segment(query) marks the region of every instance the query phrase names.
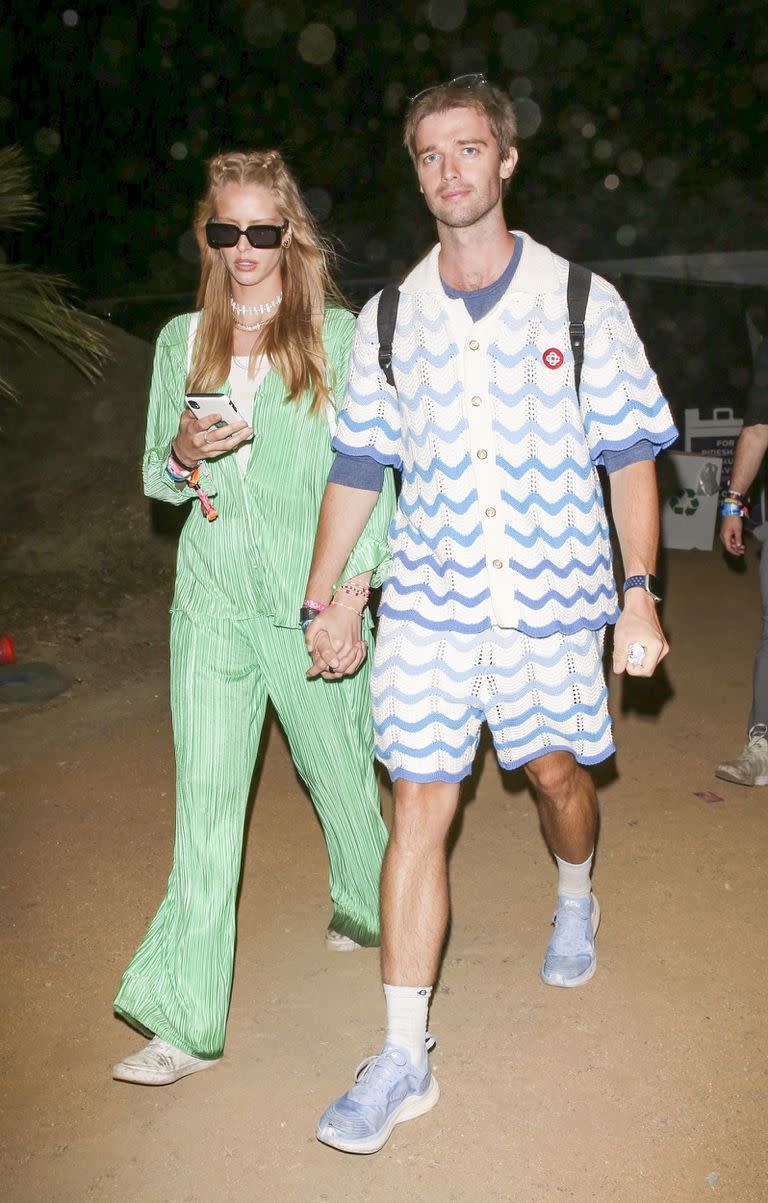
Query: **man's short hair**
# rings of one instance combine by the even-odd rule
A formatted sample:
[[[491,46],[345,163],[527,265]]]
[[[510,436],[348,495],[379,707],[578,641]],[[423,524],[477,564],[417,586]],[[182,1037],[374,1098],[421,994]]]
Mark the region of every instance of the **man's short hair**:
[[[416,167],[416,134],[419,123],[426,117],[456,108],[471,108],[485,116],[496,140],[501,160],[505,161],[517,140],[517,126],[514,108],[508,94],[485,80],[470,87],[452,82],[439,85],[418,95],[407,110],[403,130],[403,143]]]

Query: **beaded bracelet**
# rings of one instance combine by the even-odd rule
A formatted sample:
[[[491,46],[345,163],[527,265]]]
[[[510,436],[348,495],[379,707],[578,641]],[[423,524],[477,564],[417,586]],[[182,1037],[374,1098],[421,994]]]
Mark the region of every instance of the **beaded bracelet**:
[[[344,582],[336,592],[344,592],[351,596],[359,596],[364,597],[367,601],[371,591],[369,587],[355,584],[348,582]]]
[[[305,598],[302,604],[302,608],[313,609],[317,614],[327,608],[327,604],[309,598]]]

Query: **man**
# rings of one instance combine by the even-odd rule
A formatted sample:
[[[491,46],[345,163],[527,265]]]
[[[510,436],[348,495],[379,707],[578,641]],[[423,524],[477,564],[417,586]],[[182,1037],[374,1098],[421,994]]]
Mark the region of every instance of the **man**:
[[[388,1030],[382,1053],[366,1061],[353,1088],[328,1108],[318,1125],[318,1139],[346,1152],[375,1152],[395,1125],[433,1107],[439,1092],[428,1063],[427,1010],[441,955],[449,911],[445,841],[458,804],[460,780],[470,772],[483,720],[488,721],[502,767],[524,767],[536,795],[543,830],[560,872],[555,930],[541,973],[552,986],[577,987],[593,975],[599,909],[589,887],[598,805],[588,766],[613,752],[601,658],[604,627],[617,620],[613,668],[630,671],[648,677],[668,649],[656,612],[653,577],[659,533],[654,454],[677,435],[624,305],[607,282],[593,278],[586,318],[586,351],[579,404],[574,387],[566,298],[568,263],[524,234],[506,230],[501,197],[517,165],[514,113],[508,97],[476,75],[430,89],[411,101],[403,134],[427,205],[436,220],[439,243],[403,282],[393,349],[394,389],[378,365],[377,297],[366,305],[358,320],[348,392],[335,440],[337,455],[321,511],[307,598],[326,603],[354,538],[376,501],[376,465],[402,468],[400,503],[390,532],[391,572],[384,585],[372,684],[376,748],[395,785],[394,820],[382,876],[382,966]],[[363,656],[358,617],[347,607],[331,605],[305,627],[313,674],[332,677],[356,670]],[[620,617],[597,465],[604,462],[612,474],[612,503],[628,583]]]
[[[730,487],[723,500],[720,536],[727,552],[735,556],[744,556],[743,521],[748,512],[744,499],[756,477],[768,448],[768,339],[762,339],[755,361],[755,369],[742,430],[736,444]],[[760,586],[763,618],[761,638],[754,661],[752,704],[747,726],[747,743],[734,760],[718,763],[714,775],[724,780],[747,786],[768,785],[768,555],[763,551],[760,561]],[[768,527],[764,525],[760,534],[764,537]]]

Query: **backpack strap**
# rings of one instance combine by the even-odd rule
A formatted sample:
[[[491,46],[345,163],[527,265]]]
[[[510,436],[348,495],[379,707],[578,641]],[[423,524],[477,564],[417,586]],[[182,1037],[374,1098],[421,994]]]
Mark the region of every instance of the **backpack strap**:
[[[392,368],[392,359],[393,341],[400,296],[400,292],[397,284],[389,284],[382,290],[379,300],[377,315],[377,329],[379,344],[378,361],[388,383],[394,387],[395,383]]]
[[[567,300],[569,320],[569,335],[574,361],[574,380],[576,393],[578,398],[584,357],[585,339],[585,317],[591,282],[592,272],[581,264],[570,263],[567,288]]]

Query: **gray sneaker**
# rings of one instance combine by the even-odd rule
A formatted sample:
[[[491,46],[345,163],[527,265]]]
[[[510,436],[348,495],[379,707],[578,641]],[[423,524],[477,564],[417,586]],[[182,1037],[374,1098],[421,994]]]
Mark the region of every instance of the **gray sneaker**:
[[[759,723],[752,726],[748,733],[748,740],[742,751],[734,760],[719,763],[715,770],[715,776],[727,781],[747,786],[768,785],[768,726],[764,723]]]

